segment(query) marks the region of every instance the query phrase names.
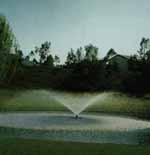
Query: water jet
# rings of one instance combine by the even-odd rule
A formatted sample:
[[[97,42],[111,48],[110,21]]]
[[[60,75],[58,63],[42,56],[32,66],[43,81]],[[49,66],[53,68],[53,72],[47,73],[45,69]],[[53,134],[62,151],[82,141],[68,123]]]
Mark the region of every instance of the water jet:
[[[70,111],[74,114],[75,118],[78,119],[80,114],[81,113],[87,109],[87,108],[98,101],[101,102],[107,97],[107,94],[105,93],[98,94],[94,93],[84,93],[80,94],[70,93],[66,92],[68,93],[56,92],[51,92],[54,99],[58,101],[58,102],[64,106]]]

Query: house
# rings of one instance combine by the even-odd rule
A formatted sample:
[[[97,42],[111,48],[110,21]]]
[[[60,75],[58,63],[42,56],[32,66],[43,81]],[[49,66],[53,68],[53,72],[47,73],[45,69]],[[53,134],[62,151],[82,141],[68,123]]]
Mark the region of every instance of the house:
[[[34,62],[27,59],[23,59],[21,63],[22,63],[23,66],[30,67],[35,66]]]
[[[36,59],[34,59],[31,61],[29,56],[27,56],[21,60],[21,64],[24,66],[28,67],[39,66],[39,64]]]
[[[119,72],[120,72],[124,73],[128,71],[128,68],[130,56],[128,56],[117,54],[115,54],[107,58],[106,63],[108,65],[116,66]]]

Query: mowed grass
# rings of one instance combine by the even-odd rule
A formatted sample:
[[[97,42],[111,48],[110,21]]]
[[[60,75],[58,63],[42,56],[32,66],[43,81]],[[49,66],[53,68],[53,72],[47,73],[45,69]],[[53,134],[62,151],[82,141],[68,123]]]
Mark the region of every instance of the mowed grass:
[[[0,155],[134,155],[132,154],[139,155],[146,155],[150,154],[150,145],[136,145],[114,144],[102,144],[88,143],[66,142],[58,142],[47,140],[20,139],[18,138],[5,138],[0,136]],[[32,91],[28,90],[24,91],[12,90],[0,90],[0,111],[67,111],[67,109],[57,101],[50,97],[48,92],[45,90]],[[139,117],[147,115],[150,115],[150,100],[142,98],[130,97],[124,94],[109,92],[107,95],[106,99],[101,101],[97,100],[93,105],[89,106],[86,111],[101,113],[100,112],[120,114],[135,115]]]
[[[113,144],[103,144],[87,143],[67,142],[57,142],[45,140],[33,140],[21,139],[11,138],[3,139],[5,138],[0,138],[0,155],[131,155],[135,154],[136,155],[146,155],[150,154],[150,146],[148,145],[131,145]]]
[[[50,95],[51,91],[45,90],[26,90],[22,91],[16,90],[0,90],[0,111],[68,111],[68,109],[56,100]],[[85,111],[92,112],[104,113],[109,114],[111,113],[125,115],[131,115],[136,116],[142,118],[150,118],[150,99],[147,99],[128,96],[124,94],[120,93],[110,92],[108,92],[104,94],[106,94],[106,98],[103,100],[98,100],[96,101],[86,109],[85,110]]]
[[[0,111],[65,111],[69,110],[53,98],[49,96],[49,91],[43,90],[26,90],[22,91],[16,90],[0,90]]]
[[[145,99],[144,97],[140,97],[128,96],[124,94],[120,93],[114,93],[110,92],[112,93],[108,93],[108,95],[106,99],[102,101],[97,101],[92,105],[87,108],[86,111],[95,112],[101,112],[111,114],[109,113],[125,115],[135,116],[143,118],[150,118],[150,99]]]

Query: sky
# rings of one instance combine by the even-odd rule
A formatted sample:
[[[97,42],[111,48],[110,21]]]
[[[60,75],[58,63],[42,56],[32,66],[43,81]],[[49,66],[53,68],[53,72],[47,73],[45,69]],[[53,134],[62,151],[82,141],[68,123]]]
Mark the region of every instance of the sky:
[[[50,41],[52,44],[52,50],[53,54],[57,54],[64,63],[68,51],[72,48],[75,49],[81,46],[83,47],[91,43],[99,48],[99,57],[103,57],[107,53],[110,48],[114,48],[118,53],[126,55],[134,54],[139,48],[139,44],[142,37],[150,37],[150,0],[0,0],[0,13],[4,14],[7,18],[10,24],[24,54],[28,54],[36,46],[40,46],[40,44],[46,41]]]

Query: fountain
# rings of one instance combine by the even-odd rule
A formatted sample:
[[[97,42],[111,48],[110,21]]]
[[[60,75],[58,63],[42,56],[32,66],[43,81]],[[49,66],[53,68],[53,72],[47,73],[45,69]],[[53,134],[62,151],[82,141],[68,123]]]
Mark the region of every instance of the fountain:
[[[80,94],[66,93],[59,92],[55,93],[57,92],[52,92],[52,94],[51,94],[54,98],[56,100],[70,110],[74,115],[76,119],[78,119],[80,114],[81,113],[87,108],[93,104],[98,101],[100,102],[106,99],[107,98],[107,94],[105,93],[98,94],[94,93],[93,94],[85,93]]]
[[[76,114],[75,117],[77,119],[80,117]]]
[[[41,103],[47,106],[53,110],[57,110],[54,112],[16,112],[0,113],[0,135],[2,131],[3,136],[17,137],[34,139],[35,138],[55,140],[84,142],[109,143],[135,144],[137,144],[146,141],[150,141],[147,137],[150,137],[150,122],[148,121],[138,120],[131,118],[122,117],[97,114],[85,113],[81,113],[84,111],[90,106],[98,102],[100,104],[109,97],[109,93],[99,93],[101,94],[93,93],[94,94],[84,93],[81,94],[77,93],[75,94],[71,93],[51,91],[39,90],[34,90],[21,93],[10,100],[10,105],[13,105],[13,103],[24,104],[22,105]],[[71,114],[65,111],[59,112],[55,112],[65,106],[70,112],[71,110]],[[73,117],[71,116],[73,112]]]

